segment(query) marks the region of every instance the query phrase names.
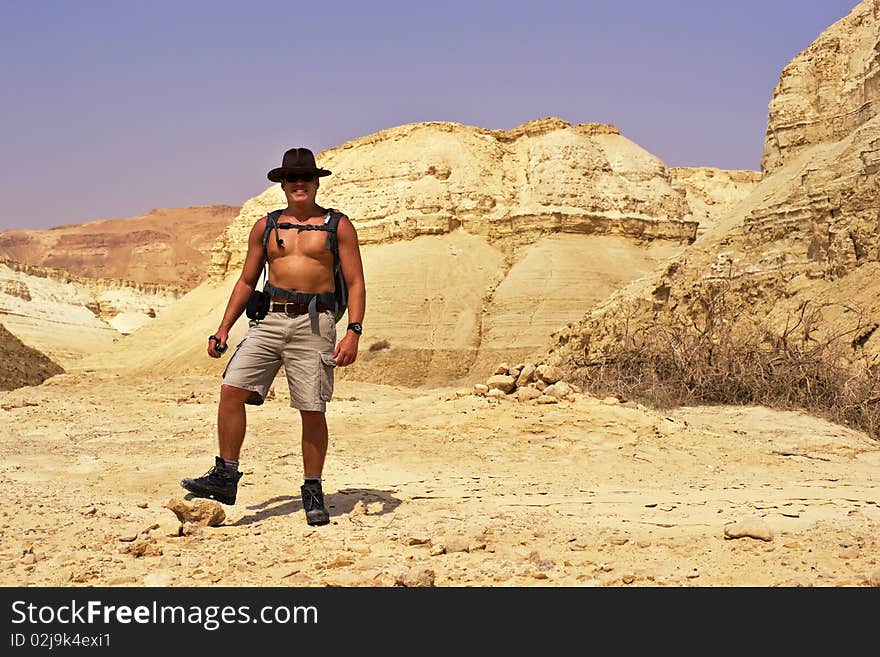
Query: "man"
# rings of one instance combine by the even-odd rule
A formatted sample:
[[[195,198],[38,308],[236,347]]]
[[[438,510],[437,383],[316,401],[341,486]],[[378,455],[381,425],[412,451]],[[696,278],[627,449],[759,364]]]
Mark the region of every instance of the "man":
[[[282,166],[268,172],[269,181],[280,182],[288,204],[275,225],[269,225],[272,237],[266,241],[268,216],[257,220],[250,233],[246,258],[216,333],[208,338],[208,355],[218,359],[226,348],[229,331],[245,309],[263,269],[265,256],[269,265],[266,291],[272,294],[270,308],[264,319],[252,319],[246,338],[238,345],[224,372],[217,415],[219,452],[213,468],[202,477],[183,479],[180,485],[198,497],[213,498],[225,504],[234,504],[240,477],[239,457],[246,430],[246,404],[262,405],[280,367],[284,366],[290,391],[291,407],[300,410],[304,482],[301,488],[302,502],[308,525],[326,525],[330,515],[325,507],[321,480],[328,443],[325,409],[333,394],[334,367],[350,365],[356,360],[366,298],[364,277],[356,229],[344,214],[337,225],[338,254],[348,291],[348,327],[337,344],[333,309],[328,307],[334,287],[334,261],[327,232],[320,228],[330,217],[329,210],[316,203],[319,179],[332,173],[316,165],[313,153],[307,148],[292,148],[283,155]]]

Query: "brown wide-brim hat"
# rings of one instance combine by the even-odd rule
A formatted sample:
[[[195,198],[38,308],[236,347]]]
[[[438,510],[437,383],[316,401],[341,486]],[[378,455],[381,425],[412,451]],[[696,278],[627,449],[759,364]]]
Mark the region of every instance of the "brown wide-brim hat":
[[[286,174],[301,174],[310,173],[320,177],[331,175],[331,171],[317,167],[314,155],[311,150],[304,148],[293,148],[286,151],[283,156],[281,167],[275,168],[268,172],[267,176],[270,181],[277,182],[281,182]]]

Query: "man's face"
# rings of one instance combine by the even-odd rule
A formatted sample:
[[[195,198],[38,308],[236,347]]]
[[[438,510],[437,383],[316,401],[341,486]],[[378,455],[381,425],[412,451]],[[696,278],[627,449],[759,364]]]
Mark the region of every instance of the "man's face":
[[[318,177],[312,174],[287,174],[283,179],[281,185],[289,202],[300,203],[314,201],[318,187]]]

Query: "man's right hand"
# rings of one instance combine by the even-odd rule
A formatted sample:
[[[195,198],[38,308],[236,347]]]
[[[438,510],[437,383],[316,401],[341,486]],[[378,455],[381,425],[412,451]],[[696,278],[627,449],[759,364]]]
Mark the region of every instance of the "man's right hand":
[[[227,347],[228,331],[218,330],[217,332],[208,338],[208,347],[207,351],[209,356],[213,358],[220,358]]]

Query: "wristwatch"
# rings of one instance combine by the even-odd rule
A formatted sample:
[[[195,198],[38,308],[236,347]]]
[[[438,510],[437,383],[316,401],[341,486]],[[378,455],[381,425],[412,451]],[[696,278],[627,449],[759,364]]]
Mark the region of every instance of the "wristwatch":
[[[347,330],[351,330],[358,335],[362,335],[362,326],[360,322],[355,322],[347,325]]]

